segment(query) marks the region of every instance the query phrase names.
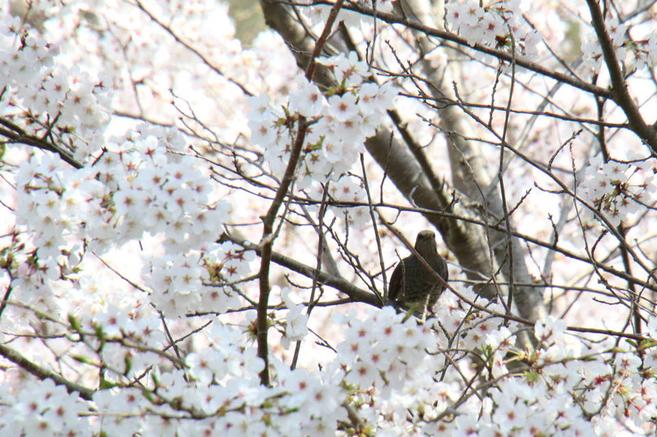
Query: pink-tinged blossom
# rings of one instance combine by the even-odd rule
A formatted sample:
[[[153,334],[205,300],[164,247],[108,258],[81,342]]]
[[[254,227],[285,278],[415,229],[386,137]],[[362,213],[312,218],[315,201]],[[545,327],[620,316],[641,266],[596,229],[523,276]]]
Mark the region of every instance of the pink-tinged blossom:
[[[0,427],[0,432],[6,433],[11,430],[17,435],[36,436],[45,433],[49,435],[67,435],[67,433],[89,433],[90,429],[88,420],[79,416],[85,409],[76,392],[68,394],[64,386],[56,386],[49,378],[42,381],[27,381],[19,395],[12,400],[11,405],[6,412],[8,418]]]
[[[308,317],[304,306],[295,302],[290,295],[290,290],[285,289],[280,292],[288,311],[285,322],[285,333],[282,341],[284,347],[289,347],[292,342],[301,341],[307,335],[308,331],[307,325]]]
[[[349,327],[345,340],[338,346],[338,350],[342,352],[339,356],[340,363],[348,369],[346,380],[352,384],[358,385],[364,389],[372,385],[389,390],[399,390],[414,377],[418,367],[427,357],[424,351],[430,345],[429,332],[419,328],[413,319],[403,321],[403,314],[397,314],[390,306],[369,316],[367,320],[353,320],[349,322]]]
[[[347,86],[356,86],[361,84],[368,73],[368,66],[363,62],[358,60],[358,57],[356,53],[352,51],[346,56],[342,53],[331,58],[322,60],[321,62],[328,66],[332,67],[337,80],[340,82],[344,82]]]
[[[356,103],[356,96],[350,93],[346,93],[341,96],[331,96],[328,101],[329,106],[328,110],[330,115],[334,117],[337,121],[344,122],[349,120],[353,120],[358,112],[358,109]]]
[[[653,203],[657,197],[655,187],[655,175],[651,168],[645,164],[640,165],[626,164],[612,161],[601,163],[594,161],[586,170],[581,178],[582,182],[578,188],[582,197],[592,205],[596,212],[600,214],[613,225],[630,222],[637,214],[643,205]]]
[[[299,80],[299,88],[294,92],[290,94],[290,110],[298,113],[306,117],[314,117],[319,115],[326,104],[326,100],[324,96],[316,85],[308,82],[305,78]]]

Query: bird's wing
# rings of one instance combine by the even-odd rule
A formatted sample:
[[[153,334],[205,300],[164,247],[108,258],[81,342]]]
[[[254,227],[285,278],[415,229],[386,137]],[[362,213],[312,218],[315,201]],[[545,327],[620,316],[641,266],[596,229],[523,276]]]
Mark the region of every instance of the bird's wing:
[[[441,268],[439,273],[441,277],[447,283],[449,279],[448,267],[446,262],[441,256]]]
[[[389,300],[395,301],[400,297],[400,291],[402,287],[403,272],[402,261],[400,261],[395,268],[393,272],[389,282],[388,293]]]
[[[444,259],[437,253],[436,256],[431,258],[430,264],[435,272],[446,282],[448,281],[448,268],[446,263]]]

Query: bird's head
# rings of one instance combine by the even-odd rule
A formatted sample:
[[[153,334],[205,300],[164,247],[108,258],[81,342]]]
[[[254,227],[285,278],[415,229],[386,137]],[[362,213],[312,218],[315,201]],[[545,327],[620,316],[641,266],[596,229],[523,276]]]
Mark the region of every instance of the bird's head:
[[[415,248],[420,254],[432,252],[431,253],[437,252],[437,248],[435,238],[435,233],[431,230],[424,230],[419,232],[416,239]]]
[[[420,239],[427,240],[435,240],[435,235],[434,231],[430,230],[423,230],[418,233],[417,238],[418,242]]]

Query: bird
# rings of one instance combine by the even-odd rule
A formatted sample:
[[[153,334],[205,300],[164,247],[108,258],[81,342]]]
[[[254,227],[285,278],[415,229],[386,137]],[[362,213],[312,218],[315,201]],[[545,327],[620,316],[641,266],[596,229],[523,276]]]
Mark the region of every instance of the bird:
[[[432,272],[427,269],[414,253],[399,262],[393,272],[389,282],[389,298],[392,303],[407,309],[412,309],[423,314],[434,305],[445,288],[444,284],[439,281]],[[415,250],[447,284],[448,278],[448,271],[446,261],[438,254],[434,231],[424,230],[417,234],[415,245]]]

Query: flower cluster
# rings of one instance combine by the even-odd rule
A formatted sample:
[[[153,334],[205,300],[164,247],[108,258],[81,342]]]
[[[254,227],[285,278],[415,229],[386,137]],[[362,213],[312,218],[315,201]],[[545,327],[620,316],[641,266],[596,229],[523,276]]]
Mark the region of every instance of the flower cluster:
[[[155,371],[142,391],[129,388],[98,391],[93,398],[100,417],[100,430],[110,435],[128,435],[138,432],[146,436],[165,435],[211,435],[218,434],[230,436],[253,435],[334,435],[338,420],[347,418],[340,399],[346,397],[337,381],[324,374],[323,378],[306,370],[291,370],[282,363],[277,363],[276,382],[271,388],[260,385],[257,376],[264,363],[256,356],[254,348],[243,344],[241,331],[216,322],[205,335],[207,341],[198,352],[191,352],[185,357],[186,370]]]
[[[632,164],[623,163],[614,161],[603,162],[599,159],[590,164],[586,171],[578,188],[580,196],[590,202],[595,208],[596,212],[600,214],[616,227],[622,222],[627,223],[644,207],[652,205],[657,199],[657,183],[652,163],[648,160],[642,161]]]
[[[201,308],[201,292],[204,280],[208,279],[208,273],[200,263],[199,254],[188,254],[168,255],[154,259],[151,263],[149,284],[152,289],[151,300],[160,311],[167,317],[181,317]]]
[[[19,17],[12,17],[4,13],[0,20],[0,45],[2,56],[0,60],[0,67],[4,73],[0,78],[0,89],[9,86],[13,87],[22,86],[27,87],[41,80],[40,74],[42,69],[52,68],[52,54],[46,42],[37,37],[32,36],[23,29]]]
[[[14,117],[19,120],[26,115],[29,122],[29,131],[40,136],[51,136],[55,134],[65,143],[69,144],[76,158],[82,161],[86,159],[97,150],[97,146],[102,140],[103,133],[109,121],[108,110],[110,99],[108,91],[100,80],[94,77],[93,72],[83,71],[76,67],[71,67],[57,57],[57,50],[43,39],[36,30],[32,29],[28,31],[23,27],[19,18],[5,14],[0,19],[0,68],[3,72],[0,82],[0,89],[4,90],[0,95],[0,114]]]
[[[254,253],[240,248],[232,243],[227,242],[220,244],[210,244],[205,252],[190,251],[184,254],[172,254],[155,258],[148,264],[146,275],[150,280],[152,302],[168,317],[181,317],[187,314],[197,312],[212,312],[221,313],[240,304],[241,300],[238,295],[236,286],[251,270],[251,262],[255,257]]]
[[[333,72],[338,84],[324,93],[301,76],[297,81],[296,90],[290,94],[289,105],[279,110],[270,108],[267,97],[252,98],[252,110],[249,115],[249,125],[252,135],[251,140],[263,149],[265,157],[275,175],[282,175],[297,134],[295,119],[299,116],[305,117],[310,124],[306,131],[303,160],[298,185],[305,188],[315,181],[336,180],[353,166],[362,150],[365,139],[373,135],[385,111],[391,107],[396,91],[390,83],[380,86],[372,82],[365,82],[370,76],[368,65],[358,59],[353,51],[348,57],[342,54],[329,58],[323,58],[318,61]]]
[[[255,349],[251,347],[244,347],[240,331],[215,322],[207,335],[208,344],[199,351],[188,354],[186,358],[186,363],[192,376],[199,384],[208,386],[214,383],[223,384],[234,378],[244,378],[256,380],[255,375],[262,370],[264,365],[261,359],[257,357]]]
[[[68,393],[65,387],[59,385],[55,385],[53,381],[47,379],[42,381],[28,381],[21,387],[21,391],[16,395],[5,389],[0,392],[0,401],[3,405],[2,410],[3,419],[0,428],[0,432],[5,435],[20,435],[28,437],[48,435],[55,436],[78,435],[88,435],[92,432],[88,421],[80,419],[79,415],[87,409],[76,392]]]
[[[194,159],[180,154],[186,143],[176,130],[142,128],[106,144],[103,151],[92,165],[78,169],[72,168],[53,155],[37,153],[22,165],[16,177],[17,191],[17,223],[30,232],[34,256],[21,262],[22,267],[17,269],[18,277],[34,283],[38,280],[35,270],[42,271],[47,278],[54,279],[71,270],[83,259],[86,247],[102,252],[117,245],[149,235],[161,237],[165,254],[154,261],[146,270],[152,281],[153,301],[168,314],[180,315],[204,306],[210,311],[222,311],[236,301],[228,293],[204,286],[209,278],[208,269],[216,272],[219,264],[223,265],[224,282],[233,281],[241,277],[248,264],[230,254],[230,248],[213,245],[229,210],[228,202],[214,200],[210,181],[196,165]],[[200,255],[199,249],[208,251],[207,261]],[[247,261],[255,255],[249,254]]]
[[[101,156],[97,160],[94,167],[98,172],[98,177],[112,189],[112,232],[126,239],[140,237],[145,231],[152,235],[163,234],[165,238],[165,249],[171,253],[179,253],[194,248],[202,247],[205,243],[213,241],[222,225],[229,210],[228,203],[211,201],[212,186],[207,176],[201,170],[193,158],[178,154],[187,144],[176,130],[148,130],[140,129],[107,145]]]
[[[308,320],[308,316],[303,305],[297,303],[293,300],[289,289],[285,289],[281,291],[282,299],[288,309],[288,311],[285,322],[285,329],[282,344],[284,347],[288,347],[293,342],[300,341],[307,335],[308,331],[307,324]]]
[[[251,266],[256,257],[254,251],[247,251],[240,246],[231,242],[224,242],[220,244],[214,244],[209,247],[204,257],[207,267],[211,273],[213,281],[226,284],[236,283],[246,277],[252,271]]]
[[[74,252],[82,239],[94,237],[110,216],[103,204],[103,200],[108,192],[107,188],[96,179],[96,172],[88,168],[74,170],[53,154],[36,153],[21,166],[16,176],[17,194],[17,207],[16,212],[17,224],[24,226],[30,231],[40,266],[55,267],[57,262],[66,262],[66,253]]]
[[[446,5],[445,20],[455,32],[456,31],[472,45],[477,44],[495,48],[511,48],[513,44],[515,50],[522,50],[524,54],[531,55],[537,53],[537,47],[540,42],[540,35],[524,23],[521,18],[523,13],[520,8],[520,2],[516,0],[493,2],[487,6],[483,6],[480,2],[467,0],[463,2],[450,2]]]
[[[354,177],[344,175],[336,181],[332,181],[328,186],[329,199],[338,204],[344,201],[346,205],[353,203],[356,204],[343,208],[333,208],[336,216],[343,218],[347,224],[364,225],[370,220],[368,208],[364,206],[360,207],[356,205],[367,203],[366,193],[362,185],[357,183]],[[322,197],[321,193],[316,193],[316,198],[321,199]]]
[[[402,388],[406,382],[415,378],[422,373],[422,364],[427,357],[424,351],[435,343],[427,326],[419,325],[414,318],[405,319],[405,314],[397,314],[392,307],[387,307],[372,314],[364,320],[353,318],[345,318],[348,328],[345,334],[345,340],[337,347],[338,353],[337,359],[346,370],[346,381],[363,389],[374,387],[388,392]]]
[[[478,310],[466,301],[477,298],[472,291],[465,289],[465,300],[444,294],[437,304],[437,318],[421,325],[388,307],[374,312],[363,320],[348,317],[346,339],[338,347],[337,362],[345,373],[344,382],[355,388],[353,402],[369,404],[371,408],[359,409],[360,418],[374,424],[386,417],[385,426],[390,434],[459,435],[481,433],[495,435],[521,435],[525,433],[547,435],[579,435],[592,427],[587,417],[603,410],[593,422],[598,436],[619,428],[619,419],[628,429],[638,430],[656,413],[657,383],[650,372],[641,372],[641,360],[634,353],[615,351],[610,341],[591,348],[567,333],[565,322],[551,317],[535,326],[536,350],[529,356],[516,346],[518,325],[503,326],[503,319],[489,314],[502,310],[498,304]],[[475,379],[485,386],[491,383],[492,389],[479,399],[466,395],[467,388]],[[455,403],[459,403],[459,415],[455,417],[448,411]],[[514,376],[511,369],[520,364],[523,372]],[[440,382],[434,381],[431,375],[442,375]]]
[[[602,50],[599,41],[594,33],[590,33],[586,39],[582,43],[582,51],[583,67],[593,72],[598,72],[603,61]],[[625,46],[625,37],[627,30],[626,26],[615,19],[609,19],[604,23],[617,57],[621,60],[625,59],[627,52]]]
[[[500,347],[506,353],[501,358],[504,371],[493,372],[489,377],[499,379],[489,397],[479,404],[483,409],[483,416],[477,417],[481,413],[465,414],[454,420],[425,425],[425,432],[477,433],[507,435],[521,435],[525,433],[545,435],[582,435],[590,433],[591,424],[586,417],[602,413],[593,420],[596,435],[606,435],[610,432],[622,432],[623,427],[638,432],[657,412],[657,382],[651,372],[642,371],[641,358],[629,351],[617,351],[611,340],[593,347],[588,347],[578,339],[567,334],[564,321],[551,317],[535,325],[535,334],[538,342],[535,353],[524,361],[524,377],[511,377],[506,366],[514,361],[512,356],[520,356],[514,350],[515,335],[507,337]],[[485,351],[486,347],[499,342],[489,340],[494,336],[509,334],[507,328],[498,329],[484,340],[485,347],[480,347],[485,366],[495,365]],[[474,350],[466,346],[465,350]],[[462,411],[473,411],[466,408]]]
[[[644,39],[635,37],[634,40],[628,38],[629,30],[627,21],[621,22],[616,18],[608,18],[605,22],[605,29],[608,35],[618,60],[623,63],[625,69],[628,74],[644,67],[657,65],[657,34],[655,34],[654,29],[650,29]],[[598,73],[603,62],[603,56],[601,46],[595,33],[591,30],[583,39],[581,46],[583,63],[581,67],[594,74]]]
[[[162,327],[162,322],[157,314],[146,307],[146,309],[136,305],[131,308],[109,304],[107,308],[92,317],[83,314],[78,318],[69,314],[68,318],[72,329],[85,337],[88,341],[87,345],[88,349],[81,350],[81,355],[97,355],[98,359],[107,370],[106,379],[123,381],[143,375],[151,367],[160,363],[164,357],[156,353],[164,347],[165,337]],[[148,305],[144,302],[141,306]]]
[[[435,318],[428,319],[433,323],[439,345],[465,351],[478,351],[482,360],[488,361],[487,372],[492,376],[497,377],[509,371],[505,365],[505,356],[514,345],[515,337],[514,331],[518,329],[514,323],[505,324],[502,318],[490,314],[505,314],[503,306],[498,303],[488,302],[484,303],[479,301],[476,294],[470,287],[459,290],[464,300],[450,293],[443,293],[435,305]],[[444,366],[449,366],[449,360],[460,359],[465,355],[459,352],[440,355],[437,360],[442,361]],[[485,306],[485,310],[475,308],[469,302],[477,302]]]

